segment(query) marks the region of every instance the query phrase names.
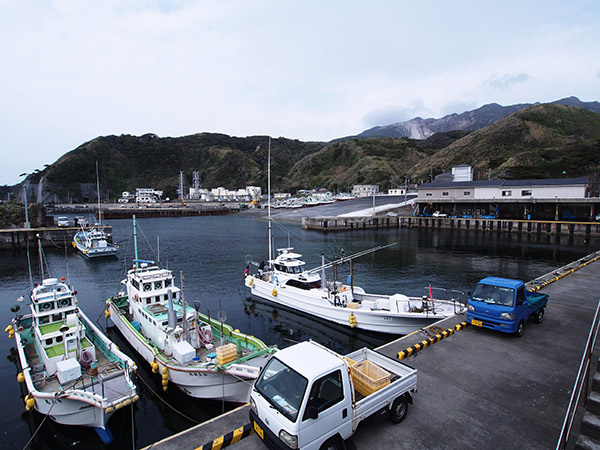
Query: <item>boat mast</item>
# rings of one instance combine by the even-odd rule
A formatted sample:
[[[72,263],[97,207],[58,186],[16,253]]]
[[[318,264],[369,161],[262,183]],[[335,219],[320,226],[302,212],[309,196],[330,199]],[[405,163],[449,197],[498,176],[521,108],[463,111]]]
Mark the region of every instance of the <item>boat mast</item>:
[[[137,241],[136,222],[136,217],[134,213],[133,218],[133,229],[134,245],[134,249],[135,261],[139,260],[138,259],[138,252]]]
[[[96,168],[97,182],[97,186],[98,206],[98,213],[99,225],[102,225],[101,211],[100,206],[100,200],[99,181],[98,162],[97,160],[96,162]]]
[[[41,242],[40,235],[36,233],[36,237],[38,241],[38,251],[40,267],[40,282],[43,282],[44,278],[43,269],[43,256]]]
[[[271,190],[270,192],[271,186],[270,164],[271,152],[271,138],[269,135],[268,152],[268,236],[269,244],[268,242],[269,260],[269,265],[271,265],[272,257],[272,237],[271,214]]]

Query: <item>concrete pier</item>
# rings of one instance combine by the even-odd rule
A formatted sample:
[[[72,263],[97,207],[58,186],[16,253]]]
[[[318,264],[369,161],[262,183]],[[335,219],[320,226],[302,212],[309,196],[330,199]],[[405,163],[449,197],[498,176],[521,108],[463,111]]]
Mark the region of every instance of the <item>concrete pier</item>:
[[[421,345],[418,350],[402,361],[418,370],[418,391],[403,423],[395,425],[386,420],[362,422],[353,437],[346,441],[346,448],[351,450],[404,448],[408,449],[425,448],[429,449],[468,448],[547,449],[556,447],[584,348],[599,299],[598,284],[600,277],[600,252],[534,280],[529,286],[549,294],[550,298],[543,323],[538,325],[528,321],[523,338],[469,326],[463,328],[464,315],[453,317],[382,346],[376,350],[396,360],[400,352]],[[221,448],[217,441],[211,446],[213,440],[248,423],[248,406],[243,406],[222,418],[218,418],[168,438],[149,447],[162,450],[172,449]],[[242,450],[266,448],[256,435],[251,435],[234,444],[233,449]],[[446,330],[452,330],[445,338],[425,347],[421,342]],[[577,426],[571,436],[571,449],[578,433]]]
[[[385,228],[430,228],[511,233],[566,236],[600,236],[600,222],[539,221],[530,220],[468,218],[446,218],[399,216],[383,216],[343,217],[336,216],[332,217],[303,217],[301,226],[305,229],[321,231],[342,231]]]
[[[0,249],[26,249],[28,244],[30,248],[37,248],[37,235],[39,235],[43,247],[61,247],[70,246],[74,235],[81,229],[78,227],[43,227],[41,228],[26,228],[4,229],[0,230]],[[112,243],[112,226],[106,225],[102,225],[110,240]]]

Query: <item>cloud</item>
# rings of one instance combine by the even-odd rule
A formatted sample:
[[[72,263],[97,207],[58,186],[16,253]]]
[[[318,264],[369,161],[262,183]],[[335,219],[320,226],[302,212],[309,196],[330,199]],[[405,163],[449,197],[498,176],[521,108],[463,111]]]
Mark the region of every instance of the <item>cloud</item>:
[[[390,105],[375,109],[369,112],[364,116],[363,121],[366,127],[380,126],[409,120],[419,116],[426,115],[427,111],[424,105],[424,101],[421,99],[413,99],[408,106],[398,105]]]
[[[524,73],[518,73],[520,74],[512,75],[505,74],[503,75],[493,75],[482,83],[482,87],[497,91],[502,91],[511,88],[516,85],[529,81],[531,78],[528,74]]]

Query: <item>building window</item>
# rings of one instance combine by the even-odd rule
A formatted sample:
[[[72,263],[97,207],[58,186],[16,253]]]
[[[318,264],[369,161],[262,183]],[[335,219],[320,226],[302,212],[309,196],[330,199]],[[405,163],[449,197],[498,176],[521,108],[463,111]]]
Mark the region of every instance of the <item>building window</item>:
[[[464,196],[468,196],[472,194],[471,193],[470,191],[464,191],[463,194]]]
[[[507,197],[512,195],[512,191],[508,190],[504,191],[502,191],[502,195],[503,197]]]
[[[426,195],[427,197],[431,197],[432,195],[432,193],[431,192],[427,192]]]
[[[522,196],[530,196],[532,195],[532,191],[530,190],[522,190],[521,193]]]
[[[449,194],[449,192],[445,191],[443,193],[442,191],[442,196],[448,196]]]

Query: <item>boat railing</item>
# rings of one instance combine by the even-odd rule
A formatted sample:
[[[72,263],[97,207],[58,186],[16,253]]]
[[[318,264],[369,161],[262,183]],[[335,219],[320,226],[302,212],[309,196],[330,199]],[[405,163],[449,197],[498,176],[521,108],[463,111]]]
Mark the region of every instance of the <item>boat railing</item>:
[[[569,404],[565,415],[563,424],[557,445],[555,450],[562,450],[566,448],[573,425],[578,406],[582,396],[584,397],[584,406],[587,407],[587,398],[589,390],[590,367],[594,349],[600,329],[600,302],[599,300],[594,318],[589,331],[588,338],[582,357],[577,376],[573,388]]]
[[[433,306],[435,307],[435,302],[440,300],[453,305],[454,310],[454,314],[462,312],[465,308],[468,298],[468,296],[462,291],[452,289],[440,288],[429,286],[424,288],[424,295],[422,296],[433,302]]]

